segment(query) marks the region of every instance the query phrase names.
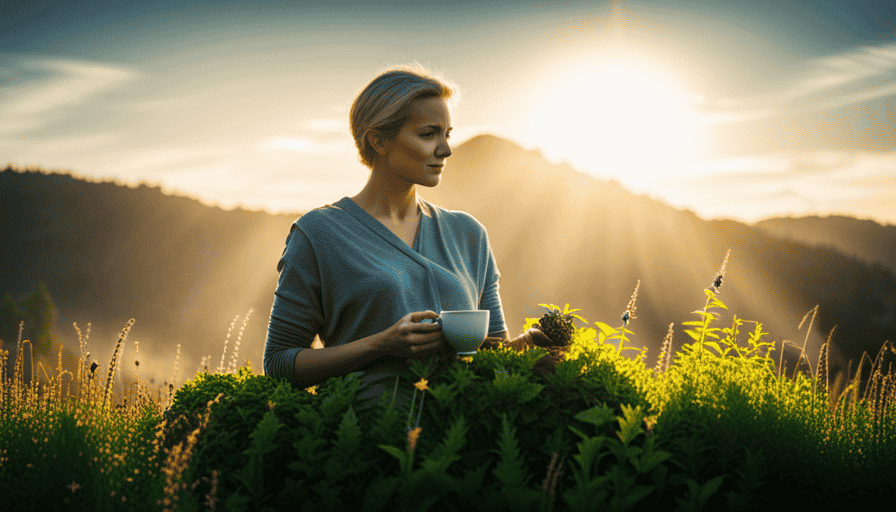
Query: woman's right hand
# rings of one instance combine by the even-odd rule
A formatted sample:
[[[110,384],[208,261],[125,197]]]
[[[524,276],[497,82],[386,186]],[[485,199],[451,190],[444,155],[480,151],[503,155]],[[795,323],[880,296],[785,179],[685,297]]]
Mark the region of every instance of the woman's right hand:
[[[441,326],[438,322],[426,323],[419,323],[426,319],[434,320],[438,318],[438,314],[428,310],[409,313],[389,328],[379,334],[378,339],[375,345],[378,351],[388,355],[411,359],[417,358],[436,353],[446,346],[441,330]]]

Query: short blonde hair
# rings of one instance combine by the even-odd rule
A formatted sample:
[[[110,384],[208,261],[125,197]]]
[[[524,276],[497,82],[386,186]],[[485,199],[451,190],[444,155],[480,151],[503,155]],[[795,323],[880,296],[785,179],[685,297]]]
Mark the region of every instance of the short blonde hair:
[[[386,140],[394,140],[403,125],[409,120],[413,101],[433,97],[448,99],[455,94],[456,87],[443,79],[437,78],[420,65],[389,68],[373,79],[356,97],[350,109],[350,127],[362,163],[371,169],[377,154],[368,141],[368,134],[372,131],[376,131]]]

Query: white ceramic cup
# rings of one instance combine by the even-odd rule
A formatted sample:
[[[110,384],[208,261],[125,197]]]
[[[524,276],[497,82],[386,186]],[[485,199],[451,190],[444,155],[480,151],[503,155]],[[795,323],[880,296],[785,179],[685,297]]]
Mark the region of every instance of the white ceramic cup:
[[[488,334],[490,315],[490,310],[460,310],[456,311],[442,311],[436,321],[440,323],[445,340],[456,350],[459,355],[470,355],[475,354]]]

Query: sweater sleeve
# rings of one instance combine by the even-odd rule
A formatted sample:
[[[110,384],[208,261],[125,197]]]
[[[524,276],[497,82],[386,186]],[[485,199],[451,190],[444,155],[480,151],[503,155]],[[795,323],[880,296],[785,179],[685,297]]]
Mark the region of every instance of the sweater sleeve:
[[[485,284],[480,298],[479,309],[486,309],[490,310],[489,335],[495,334],[507,330],[499,290],[500,271],[498,271],[496,259],[483,228],[483,238],[485,246],[482,257],[485,263]]]
[[[313,245],[296,222],[291,228],[283,255],[278,264],[280,275],[271,312],[263,359],[265,374],[280,378],[286,378],[295,384],[295,357],[299,351],[310,347],[315,337],[320,331],[323,324],[323,317],[321,303],[321,277],[319,267]]]

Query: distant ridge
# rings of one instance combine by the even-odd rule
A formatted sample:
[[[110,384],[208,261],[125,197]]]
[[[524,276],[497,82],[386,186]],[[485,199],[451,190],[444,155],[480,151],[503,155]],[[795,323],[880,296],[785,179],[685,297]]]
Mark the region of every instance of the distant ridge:
[[[809,245],[827,247],[869,263],[877,263],[887,266],[891,271],[896,272],[896,225],[885,225],[872,220],[863,220],[840,215],[822,217],[816,216],[796,217],[779,217],[767,219],[756,223],[757,227],[777,237]]]
[[[615,182],[592,179],[565,165],[552,164],[536,151],[527,151],[510,142],[491,135],[476,136],[454,150],[439,187],[419,190],[423,196],[444,207],[468,211],[486,225],[499,260],[502,289],[514,290],[504,299],[509,318],[540,315],[537,302],[572,303],[587,319],[613,323],[623,311],[638,278],[642,282],[638,300],[637,319],[630,324],[639,344],[657,348],[670,322],[676,322],[676,345],[688,341],[680,328],[680,322],[697,318],[690,312],[703,307],[704,294],[729,247],[731,251],[728,276],[719,296],[739,318],[761,321],[774,338],[802,342],[807,333],[796,328],[804,314],[818,304],[821,310],[808,343],[811,360],[816,361],[819,346],[834,325],[839,325],[834,339],[843,361],[859,359],[864,350],[874,354],[886,339],[896,339],[896,276],[885,268],[871,266],[835,249],[810,246],[776,237],[759,228],[732,221],[704,221],[694,214],[628,191]]]
[[[804,314],[818,304],[820,311],[807,345],[813,365],[824,337],[836,324],[834,362],[845,367],[847,360],[857,361],[863,351],[875,354],[886,339],[896,340],[896,278],[891,270],[864,262],[833,247],[818,247],[780,238],[763,229],[731,221],[705,221],[691,213],[627,191],[617,183],[595,180],[498,137],[483,135],[454,148],[439,187],[419,189],[420,195],[440,206],[470,212],[487,227],[501,273],[501,293],[510,332],[518,335],[525,318],[542,314],[537,303],[572,304],[589,320],[618,324],[637,280],[641,280],[635,319],[631,323],[634,345],[651,347],[648,358],[653,359],[670,322],[675,322],[675,347],[688,341],[680,326],[705,304],[703,289],[710,285],[729,247],[732,252],[720,297],[729,307],[718,327],[730,326],[732,311],[739,318],[761,321],[771,340],[787,339],[801,345],[807,331],[795,328]],[[88,182],[65,174],[0,171],[1,293],[26,294],[39,282],[45,282],[60,311],[59,330],[73,340],[72,321],[93,323],[93,338],[110,344],[129,317],[137,318],[131,339],[141,339],[141,352],[171,355],[179,342],[192,370],[205,354],[217,361],[231,320],[255,308],[239,353],[259,366],[277,277],[276,264],[295,216],[209,207],[194,199],[165,194],[156,186],[129,187],[107,182]]]
[[[228,327],[234,316],[255,309],[246,334],[249,346],[243,345],[243,355],[258,365],[277,278],[276,267],[289,226],[298,215],[272,215],[240,209],[228,210],[202,204],[196,199],[163,193],[159,187],[143,185],[132,187],[108,181],[86,181],[64,173],[18,172],[8,168],[0,173],[0,231],[4,235],[0,250],[2,293],[24,296],[38,283],[44,281],[61,314],[56,334],[73,340],[72,322],[93,323],[93,343],[114,344],[121,329],[130,317],[138,320],[130,338],[144,340],[140,350],[148,354],[156,350],[171,359],[175,344],[182,343],[185,357],[198,358],[221,352]]]

